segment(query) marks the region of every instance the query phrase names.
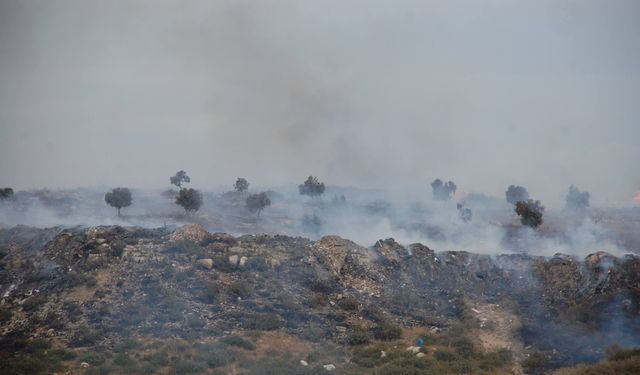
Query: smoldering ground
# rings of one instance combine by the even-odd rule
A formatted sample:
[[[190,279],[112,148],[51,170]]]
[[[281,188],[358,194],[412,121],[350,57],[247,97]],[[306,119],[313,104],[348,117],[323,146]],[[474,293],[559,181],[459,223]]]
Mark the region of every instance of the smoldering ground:
[[[173,227],[196,221],[212,232],[225,232],[237,235],[260,233],[284,234],[318,239],[326,235],[339,235],[366,246],[371,246],[380,239],[393,238],[401,244],[421,243],[439,251],[465,251],[487,254],[522,252],[538,255],[550,255],[561,253],[582,256],[599,251],[620,255],[639,250],[637,241],[617,225],[595,222],[602,221],[602,211],[588,210],[577,212],[562,210],[548,212],[544,217],[545,223],[539,228],[533,229],[521,224],[511,205],[497,198],[486,197],[478,201],[464,202],[474,215],[470,221],[462,220],[455,201],[433,201],[428,193],[411,191],[398,195],[381,190],[329,187],[323,197],[313,198],[301,196],[294,185],[282,187],[265,188],[273,203],[259,216],[247,210],[246,201],[248,194],[258,191],[252,187],[249,193],[237,193],[233,189],[204,192],[204,206],[196,213],[188,214],[174,203],[176,191],[133,189],[133,205],[122,209],[123,217],[118,217],[114,208],[108,206],[104,200],[105,189],[45,190],[19,191],[11,199],[0,202],[0,223],[11,226],[20,224],[40,227],[65,226],[121,225],[149,227]],[[632,227],[638,223],[640,216],[631,209],[626,219]],[[619,211],[613,210],[607,217],[616,217]]]

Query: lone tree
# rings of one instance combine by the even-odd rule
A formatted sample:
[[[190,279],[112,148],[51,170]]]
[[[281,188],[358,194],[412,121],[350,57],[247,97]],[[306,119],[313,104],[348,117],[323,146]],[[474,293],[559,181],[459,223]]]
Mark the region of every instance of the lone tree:
[[[235,183],[234,186],[235,191],[239,193],[243,193],[247,191],[249,187],[250,184],[249,183],[245,178],[238,178]]]
[[[439,179],[435,179],[431,184],[433,196],[434,200],[441,200],[445,201],[450,199],[457,189],[457,187],[454,182],[450,181],[445,183]]]
[[[271,202],[266,192],[260,192],[262,193],[250,195],[246,200],[246,206],[248,210],[252,213],[257,213],[258,218],[262,210],[268,206],[270,206]]]
[[[128,188],[123,188],[119,187],[113,189],[105,194],[105,202],[109,205],[116,208],[119,216],[121,216],[120,212],[121,208],[130,206],[132,203],[132,194]]]
[[[529,199],[529,194],[526,188],[521,186],[510,185],[505,193],[506,201],[511,204],[515,204],[520,201],[525,201]]]
[[[569,209],[578,210],[587,208],[590,204],[589,199],[590,201],[590,192],[581,192],[578,188],[573,185],[571,185],[565,199],[566,199],[566,207]]]
[[[539,200],[533,201],[535,200],[527,199],[529,200],[516,202],[515,208],[515,212],[520,216],[520,220],[522,224],[533,228],[536,228],[543,223],[542,215],[543,217],[544,208]]]
[[[314,176],[309,176],[303,184],[298,186],[300,195],[307,195],[312,197],[316,197],[322,195],[325,190],[325,183],[321,182]]]
[[[6,199],[12,197],[14,193],[13,189],[8,187],[4,187],[6,188],[0,188],[0,199]]]
[[[179,170],[175,175],[170,177],[170,183],[180,188],[180,186],[181,188],[183,183],[190,183],[190,178],[184,170]]]
[[[202,195],[199,191],[192,188],[181,188],[175,202],[178,205],[184,208],[186,213],[194,212],[198,210],[202,205],[203,201]]]

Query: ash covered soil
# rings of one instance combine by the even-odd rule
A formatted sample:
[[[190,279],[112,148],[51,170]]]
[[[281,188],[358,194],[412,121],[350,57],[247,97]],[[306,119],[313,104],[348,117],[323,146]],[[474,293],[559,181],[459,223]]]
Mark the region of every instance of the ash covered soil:
[[[0,373],[126,374],[325,374],[436,374],[459,373],[484,374],[541,374],[582,363],[592,363],[617,354],[638,358],[638,352],[611,349],[611,345],[640,346],[640,256],[617,257],[600,251],[582,258],[559,254],[548,258],[524,254],[482,255],[463,252],[435,252],[423,244],[401,245],[392,239],[381,240],[368,248],[334,235],[315,240],[277,235],[247,235],[235,237],[225,233],[211,233],[192,223],[174,230],[113,226],[38,229],[24,226],[0,229]],[[561,373],[580,373],[576,368]]]

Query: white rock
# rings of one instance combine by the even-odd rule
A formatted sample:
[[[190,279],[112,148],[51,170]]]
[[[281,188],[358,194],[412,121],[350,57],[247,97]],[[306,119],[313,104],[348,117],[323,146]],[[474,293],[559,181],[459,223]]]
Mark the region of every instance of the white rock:
[[[387,354],[386,353],[385,351],[381,351],[380,358],[385,358]]]
[[[233,266],[237,266],[239,259],[238,255],[230,255],[228,259],[230,264]]]
[[[90,366],[89,363],[85,362],[83,362],[79,365],[83,368],[88,368]]]
[[[411,346],[407,348],[406,351],[409,351],[415,354],[419,352],[420,352],[420,348],[416,346]]]
[[[248,259],[246,256],[242,256],[239,261],[239,266],[243,267],[246,263]]]
[[[322,366],[328,371],[332,371],[336,369],[335,365],[331,364],[329,364]]]
[[[210,258],[206,258],[204,259],[198,259],[197,262],[198,265],[204,267],[202,268],[211,269],[213,268],[213,260]]]
[[[300,360],[300,364],[303,366],[307,366],[309,365],[308,362],[307,362],[304,360]]]
[[[421,352],[420,352],[416,354],[416,357],[420,358],[425,356],[425,354]]]

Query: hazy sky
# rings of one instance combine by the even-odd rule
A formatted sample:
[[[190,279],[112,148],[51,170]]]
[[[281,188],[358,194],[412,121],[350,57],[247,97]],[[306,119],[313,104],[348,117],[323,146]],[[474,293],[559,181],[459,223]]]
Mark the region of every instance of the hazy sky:
[[[571,182],[592,193],[595,202],[629,202],[640,188],[640,1],[595,0],[469,1],[300,1],[61,1],[0,1],[0,185],[20,188],[119,185],[138,187],[168,187],[168,175],[185,168],[198,188],[230,185],[240,175],[259,185],[299,182],[312,173],[329,184],[392,188],[425,187],[436,177],[455,180],[462,194],[473,191],[500,195],[510,183],[526,185],[536,198],[559,203]]]

